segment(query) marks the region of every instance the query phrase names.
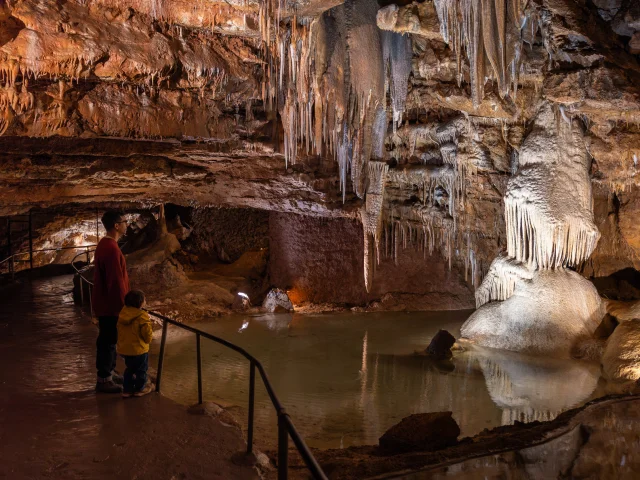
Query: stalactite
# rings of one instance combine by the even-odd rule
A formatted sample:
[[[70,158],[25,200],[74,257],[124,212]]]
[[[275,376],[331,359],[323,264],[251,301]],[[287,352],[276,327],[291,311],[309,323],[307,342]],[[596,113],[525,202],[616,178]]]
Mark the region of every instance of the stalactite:
[[[352,189],[357,196],[364,198],[367,181],[367,164],[370,159],[381,159],[383,155],[384,139],[388,122],[386,110],[386,87],[390,91],[395,124],[399,123],[405,108],[407,85],[411,68],[412,47],[410,37],[388,32],[380,32],[376,25],[377,6],[366,0],[351,0],[326,12],[308,24],[293,17],[286,27],[279,23],[275,1],[271,0],[261,5],[259,22],[263,48],[264,68],[262,93],[266,108],[277,104],[284,129],[284,149],[286,165],[295,163],[297,155],[304,149],[305,154],[321,154],[325,152],[335,155],[340,171],[340,183],[344,201],[347,184],[346,178],[350,174]]]
[[[369,293],[373,278],[373,263],[379,264],[380,260],[380,242],[383,230],[382,214],[383,210],[385,185],[388,171],[388,165],[384,162],[368,162],[368,171],[369,185],[367,191],[365,205],[360,212],[364,235],[364,271],[365,287]]]
[[[407,86],[412,67],[411,63],[412,53],[412,44],[410,36],[384,30],[381,34],[383,45],[383,61],[385,65],[386,79],[386,87],[389,91],[392,105],[392,117],[394,132],[401,121],[405,108],[407,93]]]
[[[499,92],[503,97],[514,93],[520,68],[520,54],[522,42],[521,30],[526,24],[525,10],[526,0],[435,0],[435,6],[440,21],[441,35],[455,53],[457,59],[459,79],[463,75],[460,67],[463,49],[469,63],[473,103],[478,106],[482,100],[485,78],[491,76],[497,80]],[[489,72],[487,66],[491,67]]]
[[[503,256],[498,256],[492,263],[488,273],[481,285],[475,292],[476,304],[478,308],[487,303],[494,301],[503,301],[511,297],[513,294],[518,280],[533,278],[533,272],[527,266],[512,258]]]

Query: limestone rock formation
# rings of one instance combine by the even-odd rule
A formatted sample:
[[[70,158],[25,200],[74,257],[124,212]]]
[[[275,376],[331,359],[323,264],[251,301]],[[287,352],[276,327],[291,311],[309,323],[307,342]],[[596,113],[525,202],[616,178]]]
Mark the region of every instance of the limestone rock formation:
[[[589,161],[580,128],[576,123],[555,116],[549,106],[544,106],[535,121],[533,128],[520,148],[519,169],[509,182],[505,196],[505,212],[507,236],[507,257],[499,257],[492,265],[476,295],[479,308],[461,328],[462,336],[484,346],[531,353],[568,354],[575,343],[588,339],[596,330],[605,312],[595,287],[582,277],[565,268],[579,266],[592,254],[600,235],[593,222],[591,186],[588,174]]]
[[[285,291],[278,289],[271,289],[266,296],[262,304],[263,310],[268,313],[285,313],[294,311],[294,307]]]
[[[636,381],[640,380],[640,320],[634,318],[633,320],[623,321],[614,331],[607,341],[602,359],[602,363],[603,371],[607,378],[614,381]]]

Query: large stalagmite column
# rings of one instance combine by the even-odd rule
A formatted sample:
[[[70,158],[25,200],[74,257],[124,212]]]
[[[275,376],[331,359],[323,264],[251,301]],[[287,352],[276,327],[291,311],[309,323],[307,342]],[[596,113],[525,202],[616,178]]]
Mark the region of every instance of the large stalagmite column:
[[[560,355],[568,354],[574,345],[593,334],[604,314],[600,298],[594,286],[582,276],[569,269],[583,263],[594,250],[600,235],[593,222],[591,184],[589,176],[589,159],[578,122],[557,116],[549,105],[545,105],[538,114],[532,130],[521,147],[518,172],[510,179],[505,197],[505,211],[508,242],[506,256],[499,256],[492,264],[489,272],[476,293],[477,310],[462,327],[462,337],[484,346],[524,352]]]

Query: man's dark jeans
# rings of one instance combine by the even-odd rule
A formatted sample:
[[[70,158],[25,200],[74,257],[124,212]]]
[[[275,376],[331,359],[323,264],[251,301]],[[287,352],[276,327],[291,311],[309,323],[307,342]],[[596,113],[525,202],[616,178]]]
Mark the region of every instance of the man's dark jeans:
[[[134,393],[143,389],[147,380],[148,360],[148,353],[135,356],[123,356],[125,362],[126,368],[124,372],[123,391],[125,393]]]
[[[99,333],[96,344],[97,346],[96,365],[98,377],[103,379],[110,377],[116,364],[116,347],[118,335],[117,334],[117,326],[118,316],[102,316],[98,317],[99,325]]]

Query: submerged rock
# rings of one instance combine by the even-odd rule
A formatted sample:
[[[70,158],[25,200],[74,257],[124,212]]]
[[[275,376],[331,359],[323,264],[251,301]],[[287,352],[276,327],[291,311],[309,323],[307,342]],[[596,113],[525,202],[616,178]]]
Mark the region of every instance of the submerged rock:
[[[272,289],[265,298],[262,305],[263,309],[268,313],[282,313],[293,312],[294,308],[286,292],[280,289]]]
[[[437,358],[449,358],[452,356],[451,349],[455,342],[455,337],[445,330],[439,330],[430,343],[425,352],[430,355]]]
[[[382,451],[387,454],[392,454],[415,451],[435,450],[455,445],[460,434],[460,428],[452,417],[452,412],[435,412],[433,413],[413,414],[405,418],[385,432],[379,440],[379,444]]]

